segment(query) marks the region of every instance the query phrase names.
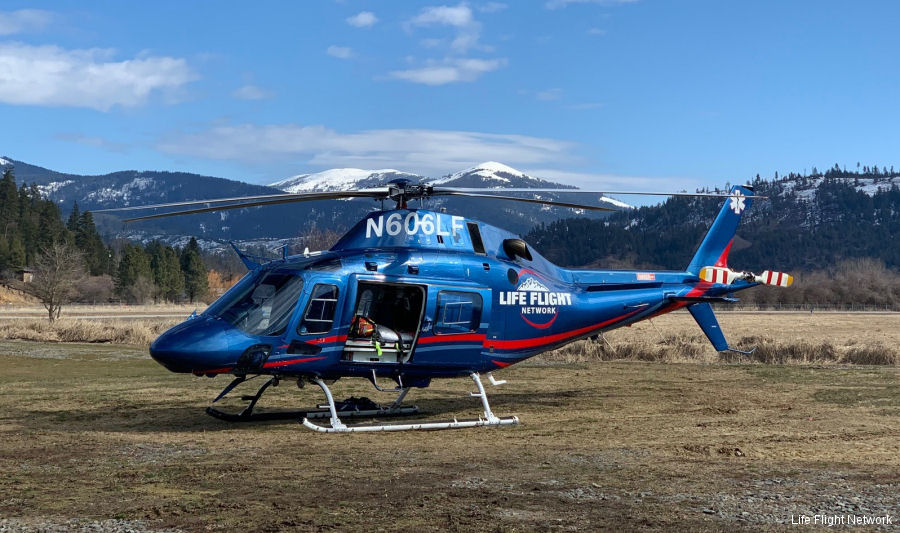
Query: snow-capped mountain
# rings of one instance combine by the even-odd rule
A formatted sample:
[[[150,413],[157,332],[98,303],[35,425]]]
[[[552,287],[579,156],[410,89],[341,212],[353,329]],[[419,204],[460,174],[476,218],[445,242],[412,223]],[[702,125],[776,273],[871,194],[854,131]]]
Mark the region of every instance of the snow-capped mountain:
[[[489,161],[461,171],[430,181],[433,184],[451,187],[500,189],[505,188],[547,188],[560,189],[560,193],[564,193],[568,190],[575,190],[575,187],[531,176],[521,171],[498,162]],[[592,196],[578,196],[570,194],[565,198],[574,203],[597,203],[620,209],[633,209],[633,206],[624,202],[600,195]],[[559,199],[560,195],[552,194],[530,194],[529,196],[538,199]],[[548,206],[542,209],[553,209]]]
[[[490,161],[437,178],[429,178],[416,174],[393,169],[369,170],[352,168],[332,169],[310,174],[302,174],[272,183],[268,186],[292,193],[319,191],[341,191],[382,186],[392,180],[402,178],[413,181],[450,187],[496,189],[505,188],[546,188],[559,189],[564,192],[575,187],[531,176],[519,170],[498,162]],[[582,199],[587,202],[596,201],[620,209],[630,209],[634,207],[622,201],[599,196]],[[526,196],[538,199],[548,199],[559,198],[554,194],[531,194]],[[569,194],[568,200],[578,203],[578,197]],[[442,205],[449,201],[445,199],[441,199]],[[543,207],[546,212],[552,207]]]
[[[428,181],[432,184],[453,187],[480,188],[548,188],[573,189],[574,187],[531,176],[521,171],[498,162],[488,161],[472,167]]]
[[[408,179],[412,181],[424,181],[425,177],[392,169],[368,170],[353,168],[340,168],[327,170],[310,174],[301,174],[269,184],[269,186],[291,193],[296,193],[314,191],[340,191],[376,187],[398,178]]]
[[[219,198],[273,194],[282,192],[331,191],[376,187],[398,178],[447,186],[484,188],[533,187],[558,189],[562,192],[572,187],[533,177],[500,163],[488,162],[435,179],[397,170],[332,169],[315,173],[301,174],[265,186],[187,173],[156,171],[124,171],[92,176],[63,173],[4,157],[0,161],[0,169],[12,165],[18,183],[34,184],[44,195],[58,203],[65,215],[75,202],[84,210]],[[160,235],[191,235],[199,238],[249,240],[267,238],[293,238],[306,233],[312,227],[342,231],[382,204],[366,199],[344,201],[327,200],[190,215],[123,225],[119,214],[95,213],[95,218],[105,235],[136,239],[138,232],[146,237]],[[419,204],[431,209],[444,208],[451,212],[476,219],[523,235],[535,225],[578,214],[574,209],[478,198],[436,197]],[[607,201],[592,197],[569,195],[565,199],[575,202]],[[560,197],[555,193],[526,194],[526,196],[549,199]],[[579,213],[596,217],[598,212]]]
[[[463,179],[478,180],[480,186],[486,186],[489,184],[495,184],[490,188],[511,187],[511,182],[523,179],[532,179],[524,173],[518,170],[498,162],[488,161],[467,169],[459,171],[431,181],[431,183],[443,185]],[[548,181],[542,180],[537,180],[548,185],[558,185]]]

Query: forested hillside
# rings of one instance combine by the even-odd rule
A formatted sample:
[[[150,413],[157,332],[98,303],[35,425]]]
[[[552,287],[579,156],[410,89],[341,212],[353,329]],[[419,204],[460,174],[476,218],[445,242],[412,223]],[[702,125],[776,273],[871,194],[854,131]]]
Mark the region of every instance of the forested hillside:
[[[40,257],[56,244],[63,244],[73,249],[77,265],[65,265],[74,270],[75,286],[65,288],[72,291],[72,299],[98,303],[113,299],[134,303],[152,301],[193,301],[206,295],[208,290],[207,273],[197,241],[193,238],[186,246],[177,249],[159,242],[150,242],[144,246],[119,240],[106,245],[98,232],[91,212],[81,211],[75,203],[64,224],[60,209],[53,201],[44,198],[36,184],[17,186],[13,169],[7,168],[0,179],[0,280],[14,285],[17,271],[30,268],[41,262]],[[18,284],[17,287],[27,291],[30,284]]]
[[[890,268],[900,267],[900,186],[900,173],[876,167],[850,172],[834,168],[824,173],[814,172],[808,175],[791,174],[770,180],[754,179],[752,185],[757,193],[770,198],[756,201],[751,209],[746,212],[730,257],[730,264],[739,269],[761,270],[769,268],[808,271],[830,268],[847,259],[868,258],[882,261]],[[701,198],[672,198],[662,204],[614,214],[604,220],[568,219],[538,226],[525,238],[551,260],[563,265],[682,269],[686,266],[721,206],[721,201]]]

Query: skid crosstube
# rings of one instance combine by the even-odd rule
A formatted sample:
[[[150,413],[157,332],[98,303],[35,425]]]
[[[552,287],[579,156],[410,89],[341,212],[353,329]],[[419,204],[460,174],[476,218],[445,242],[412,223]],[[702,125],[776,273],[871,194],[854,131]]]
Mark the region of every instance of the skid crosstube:
[[[470,376],[476,384],[478,391],[469,395],[481,399],[484,410],[483,416],[475,419],[436,421],[425,421],[407,424],[399,423],[346,425],[341,421],[330,390],[322,380],[317,378],[313,380],[325,393],[330,413],[330,427],[314,424],[305,417],[301,422],[304,426],[317,432],[330,433],[375,432],[409,431],[414,430],[433,430],[458,429],[472,427],[517,425],[519,421],[517,417],[497,417],[492,412],[482,383],[478,373],[472,372]],[[498,385],[504,383],[494,380],[493,376],[489,375],[491,383]]]
[[[330,405],[321,405],[311,409],[257,413],[253,412],[258,401],[264,392],[271,386],[278,386],[279,378],[273,376],[269,379],[252,395],[245,395],[241,398],[249,403],[240,413],[228,413],[211,406],[207,407],[206,413],[211,416],[229,422],[248,422],[293,419],[317,419],[329,417],[332,413]],[[418,406],[404,406],[400,404],[409,389],[402,389],[397,399],[390,406],[383,407],[366,398],[353,398],[340,402],[337,411],[345,418],[385,417],[416,415],[419,411]],[[239,376],[234,379],[218,396],[212,403],[216,403],[242,382],[248,379],[244,376]]]

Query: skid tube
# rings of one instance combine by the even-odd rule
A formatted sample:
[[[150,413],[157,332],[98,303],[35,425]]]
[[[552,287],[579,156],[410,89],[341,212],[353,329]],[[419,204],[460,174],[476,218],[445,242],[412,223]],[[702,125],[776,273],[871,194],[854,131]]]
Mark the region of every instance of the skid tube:
[[[491,410],[486,393],[478,373],[472,372],[470,376],[476,384],[478,392],[470,393],[471,396],[480,398],[484,409],[483,416],[476,419],[471,419],[422,422],[406,424],[401,423],[345,425],[339,418],[331,392],[327,385],[319,378],[312,379],[325,393],[330,413],[330,427],[322,426],[310,422],[308,417],[304,418],[301,423],[308,428],[318,432],[329,433],[371,432],[457,429],[470,427],[515,425],[519,423],[518,417],[496,417]],[[491,383],[498,385],[504,383],[495,381],[492,375],[489,375]]]
[[[306,419],[318,419],[333,416],[335,408],[332,400],[331,405],[317,405],[315,409],[254,413],[253,411],[262,394],[271,386],[278,386],[280,379],[276,376],[272,376],[252,395],[245,395],[240,398],[250,403],[239,413],[227,413],[211,406],[207,407],[206,413],[211,416],[229,422],[242,422],[296,419],[302,417]],[[379,406],[375,409],[369,409],[353,407],[353,399],[341,402],[342,406],[349,404],[352,408],[348,408],[338,411],[346,418],[406,416],[418,414],[419,410],[417,406],[406,406],[400,405],[410,389],[404,388],[400,392],[396,400],[386,407]],[[213,402],[218,402],[238,385],[249,380],[244,376],[238,376],[221,392]],[[365,398],[360,400],[369,400]]]

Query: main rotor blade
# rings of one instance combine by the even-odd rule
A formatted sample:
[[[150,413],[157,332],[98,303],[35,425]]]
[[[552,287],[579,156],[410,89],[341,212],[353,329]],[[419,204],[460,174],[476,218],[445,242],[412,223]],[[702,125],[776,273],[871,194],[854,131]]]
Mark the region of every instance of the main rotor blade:
[[[135,206],[94,210],[93,212],[113,212],[172,207],[182,207],[218,203],[237,202],[274,199],[281,199],[309,197],[315,199],[338,199],[348,197],[361,197],[370,196],[375,197],[388,194],[388,188],[374,188],[351,191],[339,191],[295,193],[291,193],[223,198],[208,199]]]
[[[502,193],[531,193],[580,194],[584,193],[610,195],[628,195],[661,196],[700,197],[704,197],[727,198],[731,197],[731,193],[698,193],[676,192],[654,192],[632,191],[619,191],[584,189],[564,189],[542,188],[498,188],[494,189],[476,188],[434,187],[435,194],[446,191],[481,193],[495,192]],[[754,195],[748,195],[743,198],[749,198],[766,199],[766,196]]]
[[[504,200],[555,206],[602,211],[620,211],[613,208],[557,201],[553,200],[543,200],[531,198],[526,198],[510,196],[503,196],[491,194],[480,194],[469,192],[444,189],[438,190],[436,188],[431,196],[458,196],[484,198],[499,200]]]
[[[362,191],[346,192],[338,193],[324,193],[328,195],[318,196],[308,194],[300,196],[294,195],[288,198],[279,198],[208,207],[185,210],[143,216],[122,220],[127,223],[130,222],[162,218],[175,216],[220,211],[262,206],[311,201],[331,199],[350,198],[360,197],[361,198],[380,198],[383,194]]]

